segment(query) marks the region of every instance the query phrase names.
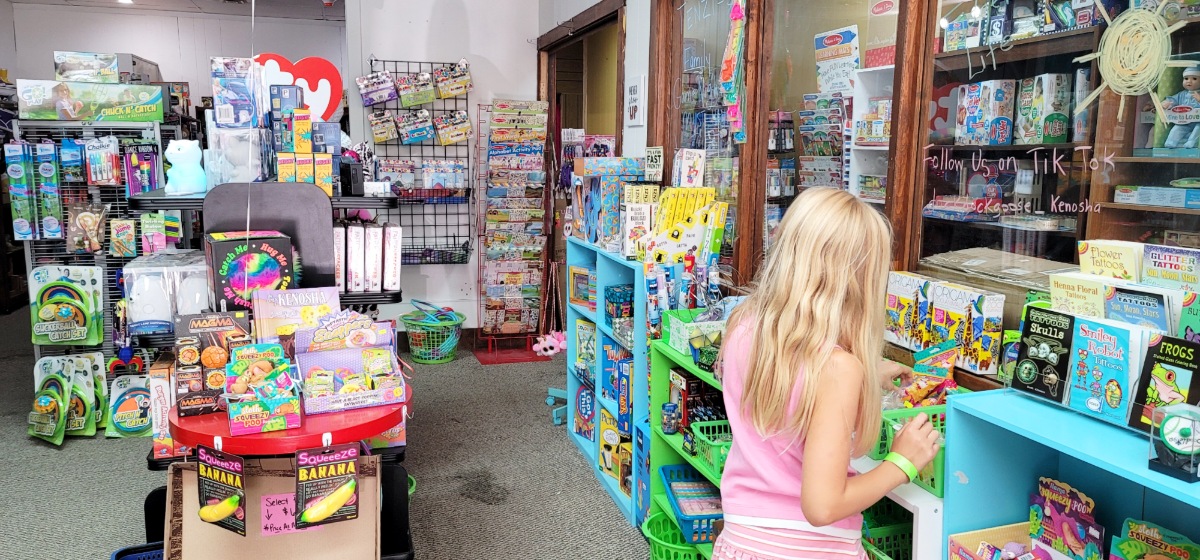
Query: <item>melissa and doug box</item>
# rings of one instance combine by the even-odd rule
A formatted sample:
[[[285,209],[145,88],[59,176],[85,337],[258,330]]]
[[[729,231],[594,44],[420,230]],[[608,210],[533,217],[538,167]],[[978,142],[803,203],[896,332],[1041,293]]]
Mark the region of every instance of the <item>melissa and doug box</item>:
[[[960,86],[956,124],[956,145],[1011,145],[1013,134],[1013,119],[1016,84],[1015,80],[989,80]]]
[[[277,344],[254,344],[235,348],[231,353],[230,362],[226,367],[226,396],[231,436],[296,428],[301,425],[299,391],[290,374],[291,364],[284,356],[282,347]]]
[[[930,345],[936,345],[949,340],[955,341],[958,346],[957,366],[971,372],[983,375],[996,375],[1001,356],[1002,324],[1005,295],[947,282],[935,284],[930,288],[932,308],[932,329]]]
[[[293,285],[293,266],[294,258],[290,237],[276,231],[211,232],[205,236],[204,247],[208,269],[209,285],[212,296],[211,300],[217,310],[251,310],[251,297],[257,290],[285,290]]]
[[[916,351],[922,350],[929,344],[931,337],[932,319],[930,290],[938,282],[931,278],[913,273],[892,271],[889,275],[886,299],[887,316],[884,337],[886,341]]]
[[[172,375],[172,382],[180,416],[192,416],[220,412],[224,410],[225,403],[221,398],[226,386],[226,371],[231,351],[252,342],[249,316],[245,310],[194,315],[184,315],[175,317],[175,366]]]
[[[1043,74],[1038,76],[1021,80],[1017,96],[1015,133],[1013,139],[1013,144],[1039,144],[1068,142],[1073,130],[1070,117],[1072,89],[1072,76],[1068,74]]]

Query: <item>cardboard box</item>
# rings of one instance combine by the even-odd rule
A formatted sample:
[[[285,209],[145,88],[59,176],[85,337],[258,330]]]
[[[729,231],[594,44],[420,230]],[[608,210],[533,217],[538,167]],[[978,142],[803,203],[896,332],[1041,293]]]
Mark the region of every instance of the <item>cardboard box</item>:
[[[17,79],[18,118],[32,120],[102,121],[119,122],[162,122],[164,113],[163,104],[163,89],[159,86],[95,83],[88,83]]]
[[[1009,145],[1012,141],[1016,82],[1012,80],[991,80],[959,86],[959,107],[956,118],[956,144],[965,145]]]
[[[295,153],[296,163],[296,178],[295,182],[300,183],[314,183],[315,179],[314,172],[314,161],[313,154],[309,153]]]
[[[1004,295],[964,285],[948,283],[935,284],[931,288],[931,300],[933,313],[931,346],[950,340],[959,341],[956,367],[982,375],[996,375],[1001,356],[1001,337],[1003,329]]]
[[[313,153],[314,180],[315,184],[319,187],[329,196],[333,197],[333,162],[334,156],[326,153]]]
[[[277,122],[282,122],[284,115],[296,109],[305,107],[303,100],[303,90],[299,86],[289,85],[270,85],[269,90],[271,109],[271,115],[272,123]]]
[[[313,153],[328,153],[338,157],[341,152],[341,129],[339,124],[334,122],[312,122],[312,135]]]
[[[1176,187],[1142,186],[1119,186],[1114,189],[1114,202],[1119,203],[1194,209],[1200,208],[1200,189]]]
[[[294,284],[292,265],[294,261],[291,238],[277,231],[221,232],[206,234],[204,244],[211,300],[216,310],[251,310],[251,295],[259,289],[287,289]]]
[[[168,472],[167,497],[179,495],[179,499],[168,499],[165,527],[166,543],[164,558],[168,560],[208,560],[212,558],[255,557],[269,558],[302,557],[308,560],[357,560],[380,557],[381,510],[379,458],[359,457],[357,464],[358,518],[294,532],[294,519],[281,511],[280,502],[294,499],[296,488],[295,459],[247,459],[243,482],[246,500],[244,508],[246,536],[200,520],[198,513],[200,507],[196,462],[173,464]],[[269,519],[264,514],[264,505],[274,513]],[[292,512],[293,505],[285,508]]]
[[[175,403],[175,393],[172,378],[175,362],[175,355],[168,351],[161,353],[149,369],[150,412],[152,427],[153,448],[152,452],[155,459],[160,459],[185,456],[191,452],[190,448],[175,441],[171,435],[169,423],[169,410]]]
[[[221,396],[225,391],[225,369],[232,349],[252,342],[249,316],[245,310],[194,315],[176,316],[174,328],[176,339],[174,357],[176,361],[172,374],[173,400],[178,400],[179,416],[191,416],[223,412],[225,408]]]
[[[1016,129],[1013,140],[1013,144],[1035,144],[1066,143],[1072,135],[1071,112],[1072,78],[1070,74],[1044,74],[1021,80],[1017,97],[1016,120]]]
[[[277,182],[297,182],[296,154],[292,153],[281,152],[277,154]]]
[[[312,116],[310,110],[301,108],[293,109],[291,116],[293,145],[295,153],[301,154],[302,153],[309,154],[313,153],[312,136]]]
[[[54,51],[54,59],[55,79],[59,81],[116,84],[120,83],[120,74],[117,55],[112,53],[102,53],[63,51]]]
[[[924,349],[929,343],[932,324],[932,311],[930,303],[931,287],[937,284],[936,279],[914,273],[893,271],[889,275],[886,297],[887,316],[884,337],[886,341],[915,351]]]

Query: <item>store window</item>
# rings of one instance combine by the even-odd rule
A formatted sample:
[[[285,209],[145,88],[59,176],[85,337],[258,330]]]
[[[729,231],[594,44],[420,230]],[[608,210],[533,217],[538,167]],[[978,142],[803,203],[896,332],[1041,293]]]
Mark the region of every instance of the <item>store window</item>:
[[[729,203],[725,240],[719,263],[727,267],[731,265],[735,238],[741,149],[744,142],[744,121],[740,119],[738,109],[744,101],[744,51],[728,48],[733,34],[745,32],[745,0],[684,0],[679,7],[682,24],[682,72],[678,82],[678,109],[681,121],[679,148],[703,150],[706,158],[704,185],[716,189],[717,200]]]
[[[812,187],[836,187],[846,189],[883,210],[886,201],[897,22],[899,6],[898,0],[848,0],[842,1],[776,0],[773,18],[774,27],[769,88],[766,197],[764,243],[768,248],[774,231],[791,201],[799,192]]]

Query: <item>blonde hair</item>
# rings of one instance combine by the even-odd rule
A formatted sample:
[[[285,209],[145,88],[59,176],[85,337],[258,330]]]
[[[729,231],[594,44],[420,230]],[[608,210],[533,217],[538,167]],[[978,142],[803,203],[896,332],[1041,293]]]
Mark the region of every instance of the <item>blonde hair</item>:
[[[854,356],[865,368],[855,426],[855,457],[866,452],[876,439],[881,422],[881,388],[876,372],[881,355],[884,326],[884,303],[892,239],[890,224],[874,209],[848,192],[831,188],[815,188],[798,195],[784,216],[748,299],[736,307],[728,322],[731,328],[747,320],[756,327],[744,381],[742,404],[759,434],[765,437],[782,434],[804,439],[819,396],[817,389],[822,376],[839,374],[826,369],[835,345]],[[805,374],[797,408],[789,414],[801,371]]]

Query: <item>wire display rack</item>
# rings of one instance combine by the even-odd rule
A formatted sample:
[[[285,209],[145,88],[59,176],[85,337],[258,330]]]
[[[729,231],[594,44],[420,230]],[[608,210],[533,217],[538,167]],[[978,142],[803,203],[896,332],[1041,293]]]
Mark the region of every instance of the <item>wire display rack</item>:
[[[132,258],[111,257],[106,246],[98,254],[68,252],[66,240],[39,240],[25,242],[26,269],[28,273],[38,266],[51,265],[101,266],[105,277],[104,304],[104,337],[100,347],[68,346],[34,346],[35,357],[99,350],[109,357],[115,355],[113,305],[124,296],[118,281],[119,272]],[[178,127],[160,127],[159,123],[120,123],[45,121],[22,121],[14,121],[13,126],[15,137],[30,143],[39,143],[47,139],[59,144],[64,139],[81,139],[112,136],[122,139],[141,139],[154,140],[160,147],[179,133]],[[78,201],[107,205],[107,219],[134,219],[139,213],[130,208],[125,185],[90,186],[85,183],[64,181],[60,188],[64,205]]]
[[[480,231],[479,294],[480,339],[492,350],[499,341],[524,340],[528,348],[532,343],[532,338],[541,332],[546,290],[546,260],[548,207],[544,160],[539,164],[545,153],[545,141],[532,141],[497,144],[501,146],[523,145],[538,153],[530,163],[538,169],[522,171],[500,161],[495,166],[488,156],[492,153],[492,105],[481,104],[478,108],[476,185],[481,185],[478,203]],[[533,180],[528,171],[542,174],[541,180]]]
[[[398,208],[378,209],[376,221],[398,223],[403,229],[402,264],[468,264],[473,246],[473,230],[471,154],[472,148],[470,141],[441,146],[435,139],[407,145],[395,140],[374,143],[376,162],[381,158],[413,161],[418,165],[426,160],[460,160],[467,171],[465,189],[405,189],[394,185],[392,190],[398,199]],[[433,119],[459,111],[469,112],[469,94],[454,97],[436,99],[431,103],[405,109],[398,98],[365,107],[366,130],[371,130],[369,116],[376,111],[390,111],[394,117],[420,109],[428,110]],[[372,57],[367,61],[371,72],[388,72],[395,78],[407,74],[432,73],[439,68],[452,67],[455,63],[385,60]],[[423,188],[424,177],[418,173],[417,183]]]

